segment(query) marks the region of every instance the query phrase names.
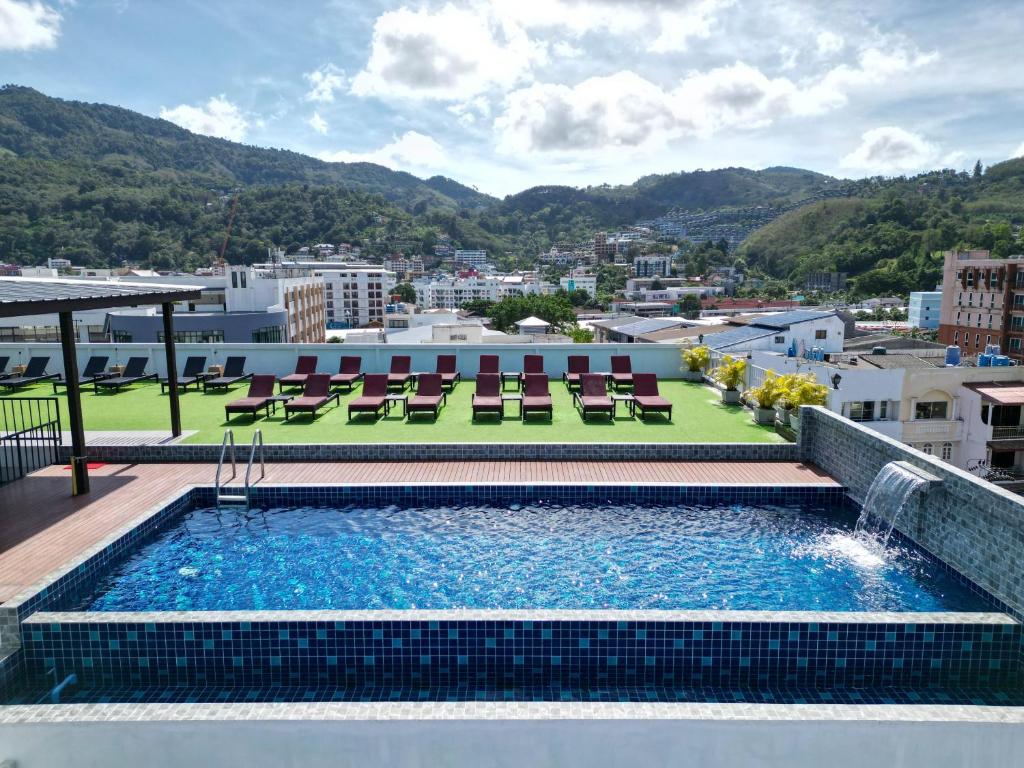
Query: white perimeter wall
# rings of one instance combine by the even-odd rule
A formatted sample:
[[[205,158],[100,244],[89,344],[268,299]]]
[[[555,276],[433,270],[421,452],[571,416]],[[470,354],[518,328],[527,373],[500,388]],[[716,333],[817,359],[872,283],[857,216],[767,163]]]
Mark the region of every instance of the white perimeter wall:
[[[656,344],[302,344],[179,344],[176,348],[179,371],[188,355],[206,355],[208,364],[223,363],[227,356],[242,355],[247,357],[247,372],[270,373],[280,376],[293,372],[297,355],[311,354],[319,357],[318,372],[337,373],[342,354],[362,356],[364,372],[387,372],[392,355],[411,355],[413,371],[434,371],[438,354],[456,354],[458,371],[465,377],[474,377],[479,369],[479,355],[498,354],[502,370],[522,371],[524,354],[542,354],[545,359],[545,370],[551,378],[559,378],[566,369],[568,355],[589,355],[591,371],[609,371],[611,355],[630,355],[634,372],[656,373],[660,378],[679,378],[681,362],[679,346]],[[150,371],[165,375],[165,352],[162,344],[100,344],[78,343],[77,352],[80,369],[91,355],[108,355],[111,364],[125,362],[130,356],[144,356],[150,359]],[[49,373],[63,373],[63,360],[60,344],[0,344],[0,356],[11,356],[9,366],[27,362],[31,356],[50,356]]]
[[[1011,723],[713,720],[477,720],[97,722],[54,724],[39,723],[0,726],[0,760],[13,760],[18,768],[104,768],[131,767],[162,768],[239,766],[285,768],[365,768],[369,766],[432,768],[606,768],[665,766],[711,768],[847,768],[965,768],[1019,765],[1024,749],[1024,725]]]

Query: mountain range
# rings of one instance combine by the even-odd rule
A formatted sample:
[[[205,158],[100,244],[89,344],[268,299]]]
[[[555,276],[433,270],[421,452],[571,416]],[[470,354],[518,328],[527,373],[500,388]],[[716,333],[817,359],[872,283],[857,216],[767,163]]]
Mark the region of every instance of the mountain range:
[[[227,257],[231,262],[264,259],[267,246],[357,241],[371,254],[431,250],[440,237],[460,247],[483,247],[502,257],[521,256],[527,262],[554,243],[587,237],[596,230],[618,228],[674,210],[700,211],[753,206],[784,206],[841,186],[848,196],[800,207],[751,235],[737,253],[747,266],[772,277],[797,280],[813,269],[841,269],[857,276],[888,268],[890,259],[914,258],[913,280],[930,278],[923,249],[998,240],[1003,249],[1017,247],[1014,225],[1024,219],[1024,160],[994,166],[979,177],[945,171],[907,179],[877,179],[849,182],[798,168],[774,167],[757,171],[735,168],[645,176],[630,185],[586,187],[538,186],[499,200],[442,175],[425,179],[370,163],[331,163],[286,150],[256,147],[192,133],[166,121],[113,106],[60,100],[26,87],[11,85],[0,88],[0,259],[37,264],[56,254],[90,266],[114,265],[126,259],[161,268],[194,268],[210,262],[220,248],[231,207],[237,210]]]

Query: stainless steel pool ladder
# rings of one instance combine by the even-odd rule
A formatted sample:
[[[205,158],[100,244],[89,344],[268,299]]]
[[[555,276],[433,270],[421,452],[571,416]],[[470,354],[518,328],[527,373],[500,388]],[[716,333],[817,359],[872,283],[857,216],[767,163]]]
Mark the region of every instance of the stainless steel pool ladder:
[[[216,498],[218,508],[223,504],[238,504],[243,505],[248,509],[251,505],[251,477],[252,469],[258,455],[260,466],[260,479],[265,478],[264,443],[261,430],[257,429],[253,435],[245,474],[244,483],[241,494],[228,492],[227,488],[221,484],[221,474],[225,458],[230,453],[232,473],[230,480],[236,477],[236,466],[235,445],[233,431],[229,429],[225,433],[222,443],[221,452],[216,475]]]

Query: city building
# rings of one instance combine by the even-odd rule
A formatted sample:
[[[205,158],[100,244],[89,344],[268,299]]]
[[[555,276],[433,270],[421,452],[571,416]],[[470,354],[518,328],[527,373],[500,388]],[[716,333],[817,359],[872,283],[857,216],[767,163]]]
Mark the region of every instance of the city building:
[[[324,281],[303,268],[278,265],[232,265],[227,269],[225,289],[227,312],[262,312],[283,308],[288,318],[281,341],[290,343],[299,342],[312,343],[325,341],[326,322]],[[274,326],[268,325],[266,335],[275,335]]]
[[[845,290],[847,281],[847,273],[843,272],[819,272],[810,272],[805,279],[805,290],[812,291],[837,292]]]
[[[402,255],[394,255],[383,260],[383,266],[384,270],[395,273],[396,280],[400,282],[406,282],[423,277],[425,273],[425,267],[422,256],[412,256],[406,257]]]
[[[487,264],[487,250],[469,250],[457,249],[454,253],[455,262],[466,266],[475,267],[480,267]]]
[[[524,295],[548,293],[553,290],[553,286],[542,283],[533,275],[517,274],[513,275],[493,276],[472,275],[465,277],[441,277],[413,282],[413,286],[417,293],[417,305],[425,309],[458,309],[468,302],[475,300],[487,300],[495,302],[512,295]]]
[[[383,322],[385,302],[396,282],[394,273],[381,267],[366,265],[329,265],[325,262],[313,273],[322,280],[324,285],[327,326],[331,328],[356,328]]]
[[[1002,353],[1018,361],[1022,360],[1022,340],[1024,336],[1024,270],[1019,256],[1006,259],[993,259],[988,251],[976,250],[967,252],[949,251],[945,253],[938,339],[943,344],[959,346],[963,355],[983,353],[989,345],[998,345]]]
[[[560,288],[570,293],[575,290],[585,290],[593,299],[597,294],[597,276],[582,270],[576,269],[569,274],[571,275],[560,278],[559,284]]]
[[[632,274],[636,277],[667,277],[671,275],[672,256],[668,254],[646,254],[636,256],[633,261]]]
[[[908,324],[910,328],[931,329],[937,329],[939,325],[942,299],[942,291],[920,291],[910,293],[908,307]]]

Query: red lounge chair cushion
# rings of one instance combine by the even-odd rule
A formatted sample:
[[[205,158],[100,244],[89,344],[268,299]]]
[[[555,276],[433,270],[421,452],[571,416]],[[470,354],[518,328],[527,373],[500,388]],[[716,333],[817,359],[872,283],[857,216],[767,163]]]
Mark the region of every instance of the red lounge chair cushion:
[[[475,409],[500,409],[502,404],[500,396],[483,396],[474,394],[472,400],[472,407]]]
[[[671,402],[659,395],[642,395],[638,396],[634,396],[634,401],[643,409],[667,409],[671,407]]]
[[[312,411],[318,409],[328,402],[329,398],[312,396],[311,397],[302,396],[293,399],[285,404],[286,410],[291,411],[301,410],[302,411]]]
[[[383,407],[386,402],[384,396],[361,396],[352,400],[348,405],[349,410],[358,411],[364,410],[375,411]]]
[[[613,407],[613,403],[609,398],[600,396],[581,396],[581,400],[585,408],[590,409],[606,409],[611,410]]]
[[[245,397],[226,404],[225,408],[229,411],[248,411],[257,410],[266,404],[267,398],[263,397]]]

